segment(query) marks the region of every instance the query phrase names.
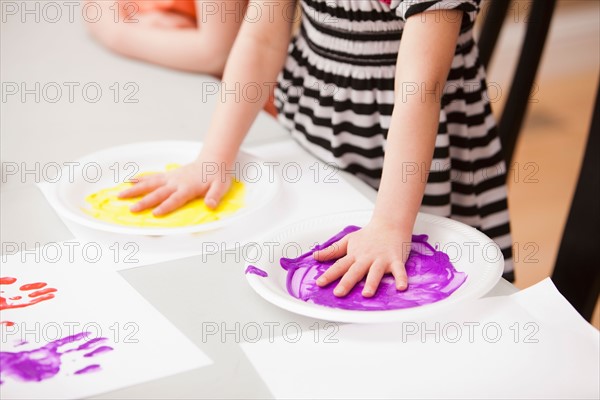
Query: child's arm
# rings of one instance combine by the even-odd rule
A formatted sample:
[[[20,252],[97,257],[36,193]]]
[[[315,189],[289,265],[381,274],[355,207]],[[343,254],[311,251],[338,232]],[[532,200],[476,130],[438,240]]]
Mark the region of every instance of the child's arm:
[[[162,215],[175,210],[194,198],[204,196],[205,202],[209,207],[215,207],[230,186],[230,179],[223,180],[219,173],[206,180],[204,168],[208,163],[231,170],[242,142],[254,120],[269,97],[273,84],[285,61],[291,33],[292,19],[288,11],[293,8],[294,0],[281,0],[276,2],[267,0],[252,0],[252,5],[255,11],[260,9],[260,18],[244,22],[237,37],[226,65],[222,84],[224,89],[231,91],[237,88],[243,92],[246,87],[260,87],[260,98],[252,101],[236,101],[236,96],[221,96],[206,137],[201,153],[195,162],[168,173],[149,176],[121,194],[121,197],[134,197],[145,194],[147,195],[132,207],[132,211],[139,211],[157,206],[152,213]]]
[[[382,179],[373,215],[370,223],[361,230],[349,235],[329,248],[315,254],[315,259],[324,260],[342,257],[323,274],[317,283],[322,286],[342,277],[334,292],[337,296],[345,296],[366,274],[367,280],[362,293],[366,298],[374,295],[381,279],[385,273],[393,273],[398,290],[406,290],[407,284],[405,268],[413,226],[421,203],[426,183],[426,174],[421,174],[423,167],[428,171],[432,159],[439,122],[441,96],[453,59],[460,29],[462,11],[426,11],[407,19],[402,38],[398,57],[395,81],[395,105],[388,134]],[[419,89],[417,94],[405,95],[407,84],[412,89],[417,85]],[[419,174],[404,174],[408,166],[417,166]],[[435,94],[428,92],[435,89]]]
[[[118,23],[114,23],[114,2],[100,2],[103,12],[102,21],[87,24],[91,33],[105,46],[122,55],[171,68],[221,76],[229,53],[242,23],[247,0],[227,0],[227,10],[222,10],[224,2],[213,2],[211,8],[201,6],[208,0],[196,0],[197,17],[196,26],[185,26],[185,17],[179,15],[179,23],[175,18],[177,14],[159,10],[148,13],[140,12],[130,16],[121,16]],[[138,22],[124,22],[125,17],[129,21],[138,20]],[[146,19],[152,19],[153,23],[147,23]],[[161,24],[161,13],[165,22]],[[204,13],[205,9],[212,11]]]

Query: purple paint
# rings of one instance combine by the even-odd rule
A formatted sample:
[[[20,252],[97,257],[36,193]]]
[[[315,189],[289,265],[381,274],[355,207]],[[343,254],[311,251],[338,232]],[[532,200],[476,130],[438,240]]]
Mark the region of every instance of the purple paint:
[[[68,344],[84,341],[90,332],[82,332],[77,334],[59,339],[51,342],[39,348],[33,350],[17,352],[0,352],[0,363],[2,367],[0,374],[2,378],[7,377],[26,382],[37,382],[52,378],[58,374],[61,368],[61,358],[64,354],[74,352],[86,352],[83,357],[90,357],[113,350],[111,347],[107,346],[96,347],[108,339],[104,338],[97,338],[86,341],[76,348],[61,352],[60,348]],[[94,364],[85,367],[75,372],[77,375],[96,371],[100,369],[100,365]],[[1,385],[4,379],[0,379]]]
[[[316,280],[333,264],[335,260],[324,262],[316,261],[312,255],[315,251],[324,249],[350,233],[361,229],[355,226],[348,226],[321,245],[317,245],[310,251],[294,259],[281,258],[280,262],[282,267],[287,271],[287,290],[293,296],[302,300],[325,306],[350,310],[386,310],[407,308],[419,306],[436,302],[448,297],[465,282],[467,277],[465,273],[456,271],[451,263],[447,254],[437,250],[427,242],[428,235],[413,235],[410,254],[405,266],[408,278],[408,289],[404,291],[397,291],[394,279],[391,275],[384,276],[375,295],[370,298],[363,297],[362,292],[365,283],[364,279],[360,282],[344,297],[337,297],[332,293],[339,279],[322,288],[316,285]]]
[[[265,271],[254,266],[250,265],[246,268],[245,273],[245,274],[249,274],[248,273],[257,275],[263,277],[268,277],[268,273]]]
[[[92,351],[88,353],[84,354],[84,357],[89,358],[89,357],[93,357],[113,350],[113,348],[108,346],[101,346]]]
[[[87,366],[79,370],[74,372],[75,375],[87,374],[88,373],[96,372],[100,370],[101,370],[101,366],[98,364],[94,364]]]

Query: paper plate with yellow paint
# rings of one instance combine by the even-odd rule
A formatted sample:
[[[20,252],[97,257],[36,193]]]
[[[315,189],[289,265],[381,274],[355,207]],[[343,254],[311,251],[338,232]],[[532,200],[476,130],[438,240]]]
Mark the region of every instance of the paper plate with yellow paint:
[[[148,142],[121,146],[101,151],[82,158],[69,166],[70,171],[64,171],[53,192],[59,213],[67,219],[94,229],[118,233],[138,235],[168,235],[201,232],[222,227],[256,211],[270,202],[278,191],[279,183],[276,177],[268,168],[268,163],[248,153],[240,152],[234,167],[230,171],[217,172],[217,166],[207,165],[204,174],[208,176],[220,173],[222,177],[234,178],[230,189],[216,209],[209,209],[201,198],[191,201],[183,207],[165,216],[155,217],[150,210],[134,213],[129,210],[130,206],[141,199],[120,199],[117,194],[132,185],[126,182],[131,178],[171,170],[194,160],[200,151],[202,144],[198,142],[168,141],[164,142]]]

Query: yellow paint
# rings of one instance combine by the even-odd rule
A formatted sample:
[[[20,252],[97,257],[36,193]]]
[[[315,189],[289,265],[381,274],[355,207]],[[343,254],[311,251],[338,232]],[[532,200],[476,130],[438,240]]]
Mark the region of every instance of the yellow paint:
[[[167,215],[158,217],[154,216],[151,209],[136,213],[130,212],[130,207],[142,198],[120,199],[117,194],[133,185],[130,183],[123,183],[113,187],[101,190],[87,196],[85,201],[92,207],[82,210],[96,219],[115,224],[129,226],[159,228],[182,227],[207,223],[215,221],[234,213],[244,206],[245,187],[241,181],[234,180],[230,189],[216,209],[211,209],[206,206],[203,199],[195,199],[179,209]],[[175,164],[169,164],[165,170],[169,170],[179,167]],[[156,172],[145,172],[137,176],[149,175]]]

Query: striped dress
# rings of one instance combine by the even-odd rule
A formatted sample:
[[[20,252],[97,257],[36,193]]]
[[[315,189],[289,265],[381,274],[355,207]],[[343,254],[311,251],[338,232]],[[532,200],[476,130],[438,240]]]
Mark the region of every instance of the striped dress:
[[[406,18],[425,11],[456,9],[463,11],[461,31],[442,99],[435,150],[420,211],[454,219],[475,227],[496,241],[502,250],[505,261],[505,278],[513,280],[512,248],[506,190],[506,169],[486,88],[485,73],[478,59],[478,50],[473,37],[473,24],[479,9],[479,0],[302,0],[302,21],[300,29],[290,45],[287,59],[275,92],[275,101],[281,122],[298,142],[322,160],[358,176],[374,187],[378,187],[382,171],[385,143],[394,105],[394,81],[398,51]]]

